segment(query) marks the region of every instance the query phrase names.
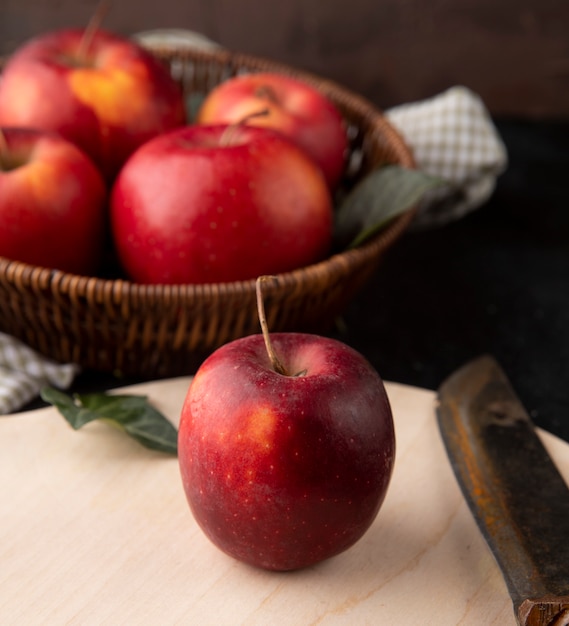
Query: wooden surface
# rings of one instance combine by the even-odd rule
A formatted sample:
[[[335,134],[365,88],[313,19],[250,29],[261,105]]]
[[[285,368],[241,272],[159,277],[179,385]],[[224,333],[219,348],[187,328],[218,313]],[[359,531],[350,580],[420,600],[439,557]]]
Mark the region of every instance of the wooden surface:
[[[439,437],[434,412],[435,393],[396,384],[386,384],[395,417],[398,448],[394,475],[383,507],[370,531],[352,549],[315,567],[283,575],[256,570],[230,559],[211,545],[193,521],[183,493],[176,459],[148,451],[107,425],[94,423],[75,433],[55,410],[50,408],[0,418],[0,623],[12,626],[120,624],[124,626],[191,624],[219,626],[253,625],[431,625],[514,626],[515,622],[504,582],[458,490]],[[130,391],[147,394],[152,402],[176,423],[188,384],[186,377],[131,387]],[[543,432],[544,442],[569,480],[569,445]]]
[[[260,0],[160,0],[111,0],[105,26],[125,34],[155,28],[183,28],[199,31],[229,48],[283,61],[336,80],[367,97],[382,108],[430,96],[456,84],[463,84],[480,94],[495,115],[567,118],[569,109],[569,3],[559,0],[443,0],[436,2],[421,0],[350,0],[289,0],[277,3]],[[45,30],[86,24],[102,0],[1,0],[0,5],[0,54],[7,54],[25,39]]]

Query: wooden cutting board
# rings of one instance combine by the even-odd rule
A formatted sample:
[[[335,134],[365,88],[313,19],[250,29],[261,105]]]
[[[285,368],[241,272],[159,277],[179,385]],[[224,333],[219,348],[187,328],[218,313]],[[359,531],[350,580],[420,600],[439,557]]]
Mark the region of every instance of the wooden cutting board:
[[[398,448],[394,475],[384,504],[370,531],[350,550],[313,568],[291,573],[272,573],[254,569],[228,558],[209,542],[194,522],[183,493],[176,459],[148,451],[104,423],[92,423],[76,433],[53,408],[0,417],[0,623],[12,626],[58,625],[204,625],[221,626],[396,625],[515,625],[511,604],[502,577],[460,494],[440,440],[434,412],[435,393],[388,382],[387,387],[395,418]],[[189,382],[188,377],[129,387],[128,392],[143,394],[176,423]],[[569,444],[540,431],[545,444],[569,481]]]

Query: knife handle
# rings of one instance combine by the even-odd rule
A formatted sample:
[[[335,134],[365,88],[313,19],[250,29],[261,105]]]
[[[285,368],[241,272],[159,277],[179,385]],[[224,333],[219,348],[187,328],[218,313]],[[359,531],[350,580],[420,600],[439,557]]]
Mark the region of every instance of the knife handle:
[[[518,621],[521,626],[569,626],[569,595],[565,596],[558,596],[548,595],[541,598],[531,599],[527,599],[521,603],[517,610]]]

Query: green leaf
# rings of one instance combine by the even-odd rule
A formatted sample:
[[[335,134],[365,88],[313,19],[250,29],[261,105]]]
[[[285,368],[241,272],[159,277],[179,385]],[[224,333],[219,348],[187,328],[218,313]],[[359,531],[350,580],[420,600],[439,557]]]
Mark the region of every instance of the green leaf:
[[[148,448],[176,455],[177,451],[177,430],[167,418],[150,404],[145,396],[129,395],[109,395],[105,393],[79,394],[69,395],[50,387],[45,387],[41,392],[42,399],[56,407],[70,425],[77,430],[89,422],[100,419],[108,422],[124,431],[142,445]]]
[[[342,249],[355,248],[378,232],[394,218],[415,206],[427,190],[441,186],[444,182],[419,170],[405,168],[395,165],[386,165],[371,172],[363,178],[345,198],[337,210],[336,217],[334,238],[336,246]]]
[[[186,108],[187,118],[190,122],[194,122],[197,116],[199,110],[205,99],[205,94],[199,93],[190,93],[186,98]]]

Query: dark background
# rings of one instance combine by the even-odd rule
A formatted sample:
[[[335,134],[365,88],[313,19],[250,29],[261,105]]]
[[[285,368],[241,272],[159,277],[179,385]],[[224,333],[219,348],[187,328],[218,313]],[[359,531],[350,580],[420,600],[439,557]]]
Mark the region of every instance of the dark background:
[[[537,123],[501,122],[498,127],[510,151],[511,166],[500,179],[494,196],[485,206],[456,222],[436,230],[408,233],[390,251],[374,279],[347,312],[344,339],[369,356],[385,379],[435,389],[447,375],[466,361],[483,353],[493,354],[506,371],[515,389],[535,422],[569,441],[569,192],[567,182],[569,167],[569,125],[561,123]]]
[[[481,95],[494,115],[540,118],[566,118],[569,106],[569,4],[563,0],[390,0],[290,0],[283,2],[260,0],[110,0],[104,26],[124,34],[159,28],[185,28],[200,32],[230,49],[270,57],[333,79],[362,94],[383,108],[433,95],[453,85],[464,84]],[[7,54],[28,37],[49,29],[85,25],[102,0],[0,0],[0,54]]]
[[[374,278],[346,311],[343,330],[335,334],[367,355],[384,379],[435,389],[452,370],[481,353],[492,353],[506,370],[518,394],[537,423],[569,441],[569,41],[569,4],[561,0],[408,0],[290,0],[281,4],[257,0],[162,0],[114,1],[103,25],[124,35],[155,28],[188,28],[203,33],[228,48],[271,58],[326,76],[367,97],[380,109],[432,96],[460,83],[478,93],[487,105],[509,152],[509,169],[500,177],[494,197],[483,207],[457,222],[433,230],[408,232],[386,256]],[[40,31],[86,24],[99,3],[75,0],[2,0],[0,6],[0,54],[8,54],[20,43]],[[73,388],[82,391],[134,382],[84,372]]]

